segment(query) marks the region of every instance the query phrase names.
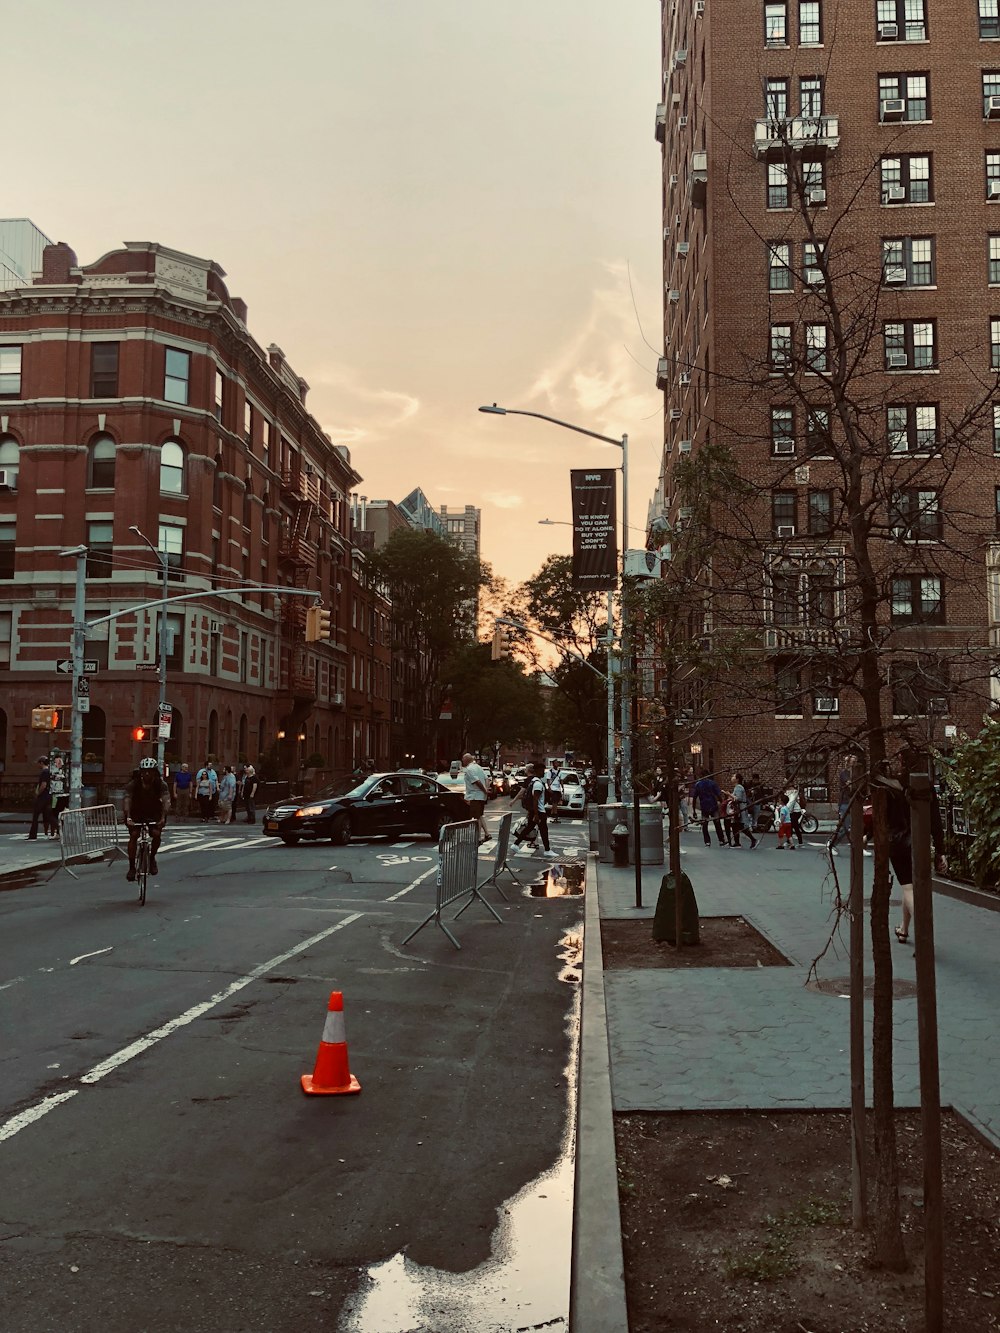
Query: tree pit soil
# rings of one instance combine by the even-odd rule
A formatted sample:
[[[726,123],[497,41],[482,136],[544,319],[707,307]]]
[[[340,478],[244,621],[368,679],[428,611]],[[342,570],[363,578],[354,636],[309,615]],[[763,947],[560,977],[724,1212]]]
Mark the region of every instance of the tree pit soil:
[[[627,968],[674,968],[765,967],[790,965],[789,960],[742,917],[700,917],[700,944],[683,946],[679,951],[672,945],[652,939],[653,918],[631,919],[602,919],[601,928],[604,970]]]
[[[910,1268],[904,1274],[873,1269],[868,1262],[869,1236],[851,1229],[849,1115],[839,1112],[620,1114],[615,1119],[619,1190],[630,1333],[721,1330],[733,1333],[879,1333],[924,1330],[922,1172],[919,1112],[897,1112],[902,1227]],[[1000,1328],[1000,1157],[951,1113],[943,1113],[945,1328],[958,1333],[981,1333]]]

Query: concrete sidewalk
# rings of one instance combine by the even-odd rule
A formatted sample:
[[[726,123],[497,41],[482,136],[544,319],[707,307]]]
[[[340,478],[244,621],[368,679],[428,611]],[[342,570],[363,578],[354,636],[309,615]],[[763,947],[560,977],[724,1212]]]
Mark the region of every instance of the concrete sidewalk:
[[[777,852],[773,838],[764,838],[757,850],[704,847],[699,830],[682,837],[683,866],[694,887],[701,917],[742,915],[790,959],[791,967],[603,970],[600,920],[652,918],[665,865],[642,868],[642,909],[635,906],[635,868],[615,868],[590,860],[587,880],[574,1269],[574,1333],[603,1333],[624,1310],[624,1287],[612,1114],[616,1112],[811,1109],[850,1109],[848,1001],[836,992],[827,995],[805,985],[809,964],[824,950],[833,922],[834,883],[822,833],[794,852]],[[1000,1048],[995,1040],[996,961],[1000,954],[1000,916],[990,895],[979,904],[934,892],[941,1098],[1000,1149]],[[919,1106],[916,1003],[912,993],[894,1002],[895,1102],[900,1107]],[[820,980],[846,980],[850,971],[846,921],[818,967]],[[893,942],[894,977],[915,981],[913,947]],[[833,862],[846,894],[850,860],[843,854]],[[866,979],[872,976],[869,927],[865,922]],[[871,1001],[866,1000],[866,1045],[870,1053]],[[866,857],[866,898],[874,864]],[[892,921],[898,921],[899,901],[893,898]],[[871,1097],[870,1054],[865,1087]]]

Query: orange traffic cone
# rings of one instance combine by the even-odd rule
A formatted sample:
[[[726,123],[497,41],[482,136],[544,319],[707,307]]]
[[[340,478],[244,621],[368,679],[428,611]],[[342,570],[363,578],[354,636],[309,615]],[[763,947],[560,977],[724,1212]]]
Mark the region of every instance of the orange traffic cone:
[[[330,996],[322,1038],[318,1050],[313,1073],[301,1075],[301,1086],[305,1093],[315,1095],[331,1095],[359,1093],[361,1089],[359,1082],[349,1071],[348,1054],[342,992],[334,991]]]

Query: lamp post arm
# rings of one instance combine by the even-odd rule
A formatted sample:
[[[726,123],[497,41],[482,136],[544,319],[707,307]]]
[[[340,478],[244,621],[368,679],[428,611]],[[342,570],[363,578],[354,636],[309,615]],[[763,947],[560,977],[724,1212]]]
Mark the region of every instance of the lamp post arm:
[[[84,627],[89,630],[99,625],[152,608],[184,601],[199,600],[207,601],[213,598],[238,595],[248,592],[261,592],[293,597],[309,597],[319,600],[319,594],[317,590],[296,589],[282,585],[268,585],[247,583],[230,589],[200,590],[195,592],[176,595],[166,599],[161,598],[127,607],[87,622]]]
[[[607,682],[608,676],[595,667],[582,654],[540,631],[507,617],[497,617],[495,624],[508,626],[518,629],[535,637],[541,638],[557,647],[563,653],[576,659],[595,673],[602,681]]]
[[[479,411],[492,412],[508,415],[519,415],[539,419],[600,441],[614,445],[620,448],[626,447],[621,439],[604,435],[578,426],[545,414],[525,410],[505,408],[501,409],[497,408],[483,407]]]

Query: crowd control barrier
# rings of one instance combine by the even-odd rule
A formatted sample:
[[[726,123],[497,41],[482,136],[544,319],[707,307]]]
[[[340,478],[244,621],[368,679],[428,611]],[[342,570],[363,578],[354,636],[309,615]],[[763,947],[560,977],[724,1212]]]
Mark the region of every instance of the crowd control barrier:
[[[500,875],[506,872],[520,889],[525,887],[510,865],[508,858],[514,814],[510,812],[502,816],[497,836],[493,868],[491,874],[479,884],[478,889],[484,889],[489,886],[494,887],[505,901],[510,901],[497,880]],[[472,900],[471,898],[455,916],[459,917]]]
[[[66,870],[74,879],[78,877],[68,864],[71,859],[90,854],[102,854],[109,852],[125,855],[120,846],[120,826],[116,809],[113,803],[62,811],[59,817],[59,831],[61,854],[61,868]]]
[[[442,828],[439,844],[440,857],[436,885],[436,898],[434,910],[401,942],[406,945],[424,926],[433,921],[439,926],[456,948],[461,948],[458,941],[441,918],[442,909],[467,898],[460,910],[464,911],[477,898],[501,925],[503,920],[481,893],[477,883],[479,839],[480,835],[478,821],[473,820],[446,825]]]

